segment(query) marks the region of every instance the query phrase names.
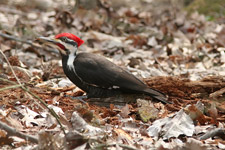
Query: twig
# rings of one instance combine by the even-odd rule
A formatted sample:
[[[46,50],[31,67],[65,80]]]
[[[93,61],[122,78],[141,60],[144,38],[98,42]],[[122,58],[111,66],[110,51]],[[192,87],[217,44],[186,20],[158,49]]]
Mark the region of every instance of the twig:
[[[224,140],[225,138],[225,129],[221,128],[217,128],[215,129],[210,131],[206,133],[202,136],[201,135],[200,140],[205,140],[212,137],[218,136]]]
[[[0,32],[0,36],[4,37],[5,38],[13,40],[24,43],[31,45],[35,47],[39,47],[36,45],[34,45],[32,41],[28,40],[24,40],[17,37],[16,37],[6,34]]]
[[[100,144],[96,146],[91,149],[101,149],[104,148],[102,149],[109,147],[116,146],[116,144]],[[118,144],[118,146],[122,147],[123,149],[134,150],[139,150],[137,149],[127,145],[122,144]]]
[[[210,98],[215,98],[225,93],[225,88],[223,88],[219,90],[214,92],[209,95]]]
[[[18,85],[9,86],[2,88],[0,88],[0,91],[2,91],[14,88],[23,87],[21,85],[17,84]]]
[[[7,79],[1,78],[0,76],[0,80],[4,82],[7,82],[11,84],[16,85],[16,83]]]
[[[197,81],[191,81],[189,82],[185,82],[184,85],[188,87],[194,87],[198,86],[199,88],[199,86],[205,88],[215,88],[224,87],[225,85],[224,81],[223,83],[217,83],[212,81],[212,82]]]
[[[33,41],[29,40],[24,40],[17,37],[2,33],[3,32],[0,32],[0,36],[1,36],[8,39],[16,41],[23,43],[25,43],[32,46],[32,47],[39,48],[43,48],[37,44],[34,44]],[[58,51],[54,49],[51,48],[47,51],[51,52],[59,54],[58,53]]]
[[[137,149],[132,147],[124,144],[118,144],[119,146],[125,149],[134,150],[139,150]]]
[[[3,53],[1,49],[0,50],[1,54],[3,55],[12,72],[17,81],[23,90],[27,92],[37,99],[49,110],[52,116],[56,118],[56,120],[60,126],[61,129],[66,136],[66,133],[63,126],[62,125],[59,119],[59,117],[55,112],[53,109],[49,108],[47,104],[39,97],[33,93],[29,91],[29,89],[22,85],[20,81],[16,75],[12,67],[4,53]],[[13,84],[16,85],[16,83]]]
[[[34,136],[28,135],[18,131],[14,128],[11,127],[4,123],[0,121],[0,128],[6,131],[7,131],[8,135],[12,136],[16,136],[29,141],[34,143],[38,143],[38,138]]]
[[[1,55],[2,54],[5,59],[13,74],[20,86],[21,85],[22,85],[20,81],[16,75],[12,67],[7,58],[1,49],[0,50]]]

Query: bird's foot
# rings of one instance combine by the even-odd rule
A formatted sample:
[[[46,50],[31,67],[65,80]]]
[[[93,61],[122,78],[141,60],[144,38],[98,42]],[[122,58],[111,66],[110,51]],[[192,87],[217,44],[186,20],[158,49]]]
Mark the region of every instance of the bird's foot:
[[[76,97],[68,95],[65,95],[65,97],[69,97],[73,99],[75,99],[81,101],[81,102],[86,104],[88,102],[86,102],[82,99],[87,99],[87,96],[86,95],[80,96],[76,96]]]

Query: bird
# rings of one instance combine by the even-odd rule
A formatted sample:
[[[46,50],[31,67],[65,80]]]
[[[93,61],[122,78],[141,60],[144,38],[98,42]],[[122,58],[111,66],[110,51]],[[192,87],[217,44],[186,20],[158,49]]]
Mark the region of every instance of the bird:
[[[160,91],[153,89],[149,87],[142,81],[138,78],[126,70],[107,59],[103,56],[95,54],[84,52],[77,52],[79,47],[85,42],[82,39],[75,35],[71,33],[59,33],[54,38],[48,37],[39,37],[38,40],[48,44],[56,46],[59,51],[61,55],[62,61],[62,66],[65,74],[74,84],[85,92],[86,92],[86,98],[103,98],[112,97],[118,94],[124,93],[129,94],[141,94],[149,96],[154,99],[165,104],[172,103],[168,101],[168,96]]]

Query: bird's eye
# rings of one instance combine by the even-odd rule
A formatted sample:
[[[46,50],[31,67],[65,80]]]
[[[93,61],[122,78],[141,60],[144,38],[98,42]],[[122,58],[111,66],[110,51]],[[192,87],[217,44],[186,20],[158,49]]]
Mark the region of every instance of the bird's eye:
[[[68,41],[67,40],[67,38],[65,37],[61,37],[60,40],[64,42]]]

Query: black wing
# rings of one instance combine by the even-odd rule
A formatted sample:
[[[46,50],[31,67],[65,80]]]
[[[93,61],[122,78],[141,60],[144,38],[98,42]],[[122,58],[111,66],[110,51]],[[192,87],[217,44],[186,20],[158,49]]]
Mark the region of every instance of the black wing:
[[[77,74],[80,78],[83,81],[89,84],[101,87],[107,88],[115,86],[125,90],[127,89],[128,90],[141,91],[147,88],[147,85],[146,85],[140,80],[130,73],[121,68],[105,58],[101,56],[87,53],[81,53],[76,56],[76,61],[74,61],[75,69],[75,70]]]

